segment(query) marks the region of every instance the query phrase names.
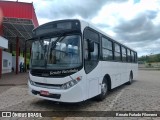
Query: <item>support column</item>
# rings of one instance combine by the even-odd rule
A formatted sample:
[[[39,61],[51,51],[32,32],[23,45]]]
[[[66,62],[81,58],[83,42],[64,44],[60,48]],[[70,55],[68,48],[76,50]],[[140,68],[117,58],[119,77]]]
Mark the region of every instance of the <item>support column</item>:
[[[25,69],[25,73],[27,69],[26,58],[27,54],[26,56],[27,52],[27,43],[25,41],[25,45],[24,54],[24,59]]]
[[[30,50],[30,56],[29,56],[31,59],[31,47]]]
[[[10,47],[10,52],[12,55],[13,49],[12,43],[11,42]]]
[[[19,46],[19,55],[20,57],[21,50]]]
[[[25,57],[25,49],[23,49],[23,57]]]
[[[0,79],[2,76],[2,48],[0,48]],[[4,35],[3,34],[3,26],[0,22],[0,36]]]
[[[0,48],[0,79],[2,76],[2,48]]]
[[[19,70],[18,72],[19,64],[19,38],[17,36],[16,41],[16,74],[18,74]]]

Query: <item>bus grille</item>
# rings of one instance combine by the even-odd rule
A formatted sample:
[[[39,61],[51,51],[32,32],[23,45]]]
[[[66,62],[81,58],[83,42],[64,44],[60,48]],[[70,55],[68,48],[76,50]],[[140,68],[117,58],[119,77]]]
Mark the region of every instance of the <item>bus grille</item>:
[[[62,84],[48,84],[42,83],[34,82],[34,85],[38,87],[46,88],[53,89],[61,89]]]

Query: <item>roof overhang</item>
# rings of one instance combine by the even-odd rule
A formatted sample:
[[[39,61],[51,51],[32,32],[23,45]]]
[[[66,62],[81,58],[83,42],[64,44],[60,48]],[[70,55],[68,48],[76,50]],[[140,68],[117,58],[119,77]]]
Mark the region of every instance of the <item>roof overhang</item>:
[[[6,16],[3,20],[3,25],[4,29],[3,27],[4,31],[4,36],[6,36],[8,38],[18,37],[23,39],[26,40],[32,37],[32,30],[34,29],[34,25],[32,21],[33,20],[28,19],[12,18],[6,18]]]
[[[7,49],[8,49],[8,40],[4,38],[1,36],[0,37],[0,42],[1,40],[0,48]]]
[[[17,37],[18,37],[20,41],[19,40],[20,47],[21,49],[25,49],[24,48],[25,41],[31,38],[32,38],[32,30],[34,29],[34,25],[32,20],[28,19],[14,18],[10,18],[4,17],[2,25],[3,25],[3,37],[4,37],[9,40],[8,41],[9,46],[11,43],[13,46],[13,48],[15,48],[16,42]]]

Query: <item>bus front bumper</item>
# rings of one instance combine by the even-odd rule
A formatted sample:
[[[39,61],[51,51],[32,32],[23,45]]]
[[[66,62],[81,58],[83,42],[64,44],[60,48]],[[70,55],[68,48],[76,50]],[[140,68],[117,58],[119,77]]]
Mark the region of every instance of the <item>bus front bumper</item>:
[[[74,86],[70,88],[65,90],[61,89],[51,89],[39,87],[32,85],[31,84],[28,80],[29,94],[30,94],[40,98],[54,101],[62,102],[66,102],[71,103],[80,102],[85,100],[83,95],[82,93],[82,89],[80,85],[78,84],[77,84]],[[42,91],[46,91],[50,94],[47,95],[44,95],[40,94],[41,92]]]

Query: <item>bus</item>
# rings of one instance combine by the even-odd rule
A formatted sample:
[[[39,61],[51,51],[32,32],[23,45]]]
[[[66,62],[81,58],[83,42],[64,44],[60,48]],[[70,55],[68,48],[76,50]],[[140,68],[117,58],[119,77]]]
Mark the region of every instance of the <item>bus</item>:
[[[137,74],[138,67],[137,60],[137,53],[136,51],[113,39],[105,33],[101,31],[89,23],[81,20],[75,19],[67,19],[65,20],[60,20],[47,23],[42,25],[38,27],[33,30],[33,35],[31,39],[32,43],[30,66],[29,78],[28,83],[29,93],[34,96],[44,99],[60,102],[65,102],[72,103],[81,102],[94,97],[99,100],[105,99],[107,95],[110,90],[119,86],[125,83],[131,84],[134,78]]]

